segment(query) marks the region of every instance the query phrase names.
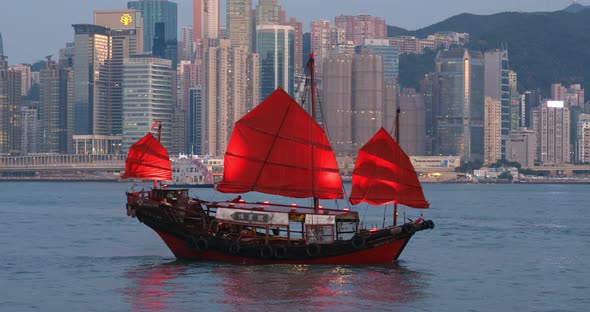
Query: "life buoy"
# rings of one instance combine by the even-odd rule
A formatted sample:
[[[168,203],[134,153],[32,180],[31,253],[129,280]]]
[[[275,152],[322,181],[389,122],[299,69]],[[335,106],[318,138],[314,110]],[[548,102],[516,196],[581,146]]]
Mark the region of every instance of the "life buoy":
[[[274,247],[274,257],[278,259],[282,259],[286,257],[288,251],[286,246],[278,246]]]
[[[237,243],[232,244],[229,249],[230,254],[235,255],[237,255],[239,253],[241,248],[240,244],[236,242]]]
[[[406,223],[405,225],[404,223],[403,230],[404,232],[411,235],[415,233],[416,231],[416,225],[413,223]]]
[[[259,249],[259,256],[262,258],[267,259],[273,256],[273,249],[270,245],[266,245]]]
[[[362,236],[358,235],[354,235],[351,240],[352,246],[356,249],[360,249],[364,247],[366,243],[366,238]]]
[[[195,241],[195,246],[198,251],[203,252],[207,251],[208,249],[208,242],[205,238],[201,237]]]
[[[321,250],[321,246],[317,244],[313,243],[307,245],[306,250],[307,255],[311,257],[316,257],[320,254]]]

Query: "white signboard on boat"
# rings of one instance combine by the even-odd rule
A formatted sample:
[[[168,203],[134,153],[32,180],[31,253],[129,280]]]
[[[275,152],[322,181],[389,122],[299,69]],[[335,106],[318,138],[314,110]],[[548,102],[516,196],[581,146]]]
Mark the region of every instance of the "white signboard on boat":
[[[269,212],[250,210],[235,209],[225,208],[217,208],[216,219],[234,222],[252,224],[279,225],[289,225],[288,213],[273,212]]]
[[[335,216],[333,215],[325,215],[307,214],[305,217],[305,224],[331,224],[335,224]]]

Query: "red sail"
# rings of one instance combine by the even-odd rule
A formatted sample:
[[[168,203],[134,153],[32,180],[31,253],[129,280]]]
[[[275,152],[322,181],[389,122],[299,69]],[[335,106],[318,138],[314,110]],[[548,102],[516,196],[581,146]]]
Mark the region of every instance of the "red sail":
[[[429,203],[425,200],[421,186],[416,173],[407,155],[387,132],[382,127],[374,137],[361,148],[352,175],[352,190],[349,203],[355,205],[361,202],[366,202],[375,205],[381,205],[393,202],[415,208],[429,208]]]
[[[137,178],[159,180],[172,180],[172,175],[171,164],[168,153],[159,141],[150,133],[148,133],[141,139],[131,146],[126,160],[125,171],[123,178]]]
[[[236,122],[224,158],[224,171],[223,180],[217,184],[217,190],[226,193],[242,193],[253,191],[290,197],[304,198],[313,196],[322,199],[343,198],[342,181],[334,154],[324,131],[285,91],[279,88],[249,113]]]

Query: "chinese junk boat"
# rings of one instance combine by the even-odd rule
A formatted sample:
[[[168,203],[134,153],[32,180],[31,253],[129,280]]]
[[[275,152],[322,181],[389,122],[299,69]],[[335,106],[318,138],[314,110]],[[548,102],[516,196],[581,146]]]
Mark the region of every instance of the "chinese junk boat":
[[[313,198],[313,206],[306,207],[295,204],[278,204],[267,202],[248,202],[239,197],[225,201],[210,201],[189,197],[187,189],[169,189],[155,185],[150,191],[127,192],[127,212],[158,233],[176,257],[185,259],[219,261],[250,264],[290,263],[295,264],[364,264],[389,262],[398,258],[412,236],[418,231],[435,227],[433,221],[421,219],[397,225],[395,212],[392,225],[378,229],[361,229],[358,211],[347,209],[329,209],[319,205],[319,200],[340,199],[344,197],[342,181],[335,157],[325,132],[315,120],[283,90],[279,88],[251,111],[236,122],[225,154],[223,179],[217,185],[218,192],[239,194],[253,191],[293,198]],[[416,208],[429,208],[418,179],[408,157],[388,133],[382,129],[360,150],[352,178],[352,191],[349,200],[352,205],[364,202],[374,205],[400,204]],[[152,134],[148,134],[131,147],[126,164],[125,177],[161,180],[169,180],[170,168],[167,152]],[[312,112],[315,110],[312,87]],[[313,57],[309,65],[313,70]]]

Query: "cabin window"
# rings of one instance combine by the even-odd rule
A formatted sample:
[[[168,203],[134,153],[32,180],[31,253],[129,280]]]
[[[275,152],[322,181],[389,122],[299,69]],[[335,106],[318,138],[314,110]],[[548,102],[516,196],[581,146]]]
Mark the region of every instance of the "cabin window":
[[[330,224],[309,224],[305,226],[306,230],[306,240],[307,244],[315,243],[318,244],[326,244],[333,243],[334,239],[334,225]]]

